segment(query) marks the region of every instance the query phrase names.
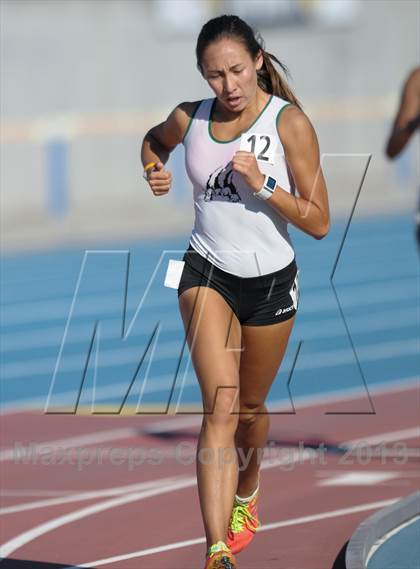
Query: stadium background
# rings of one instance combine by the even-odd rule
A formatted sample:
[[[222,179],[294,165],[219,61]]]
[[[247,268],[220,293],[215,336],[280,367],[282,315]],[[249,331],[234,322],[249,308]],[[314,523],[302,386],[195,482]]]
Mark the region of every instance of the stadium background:
[[[194,45],[201,23],[220,13],[239,13],[260,30],[268,49],[290,68],[293,86],[318,132],[334,221],[349,216],[368,154],[373,155],[354,217],[415,212],[418,141],[413,142],[401,158],[391,163],[384,157],[383,148],[398,102],[400,89],[410,69],[417,64],[419,52],[419,2],[409,0],[387,1],[259,1],[119,0],[1,0],[1,246],[6,254],[76,243],[87,246],[117,239],[148,239],[156,236],[189,235],[193,218],[191,187],[183,172],[182,148],[176,151],[171,159],[175,180],[173,191],[165,198],[155,199],[141,178],[140,143],[148,128],[164,119],[176,103],[213,96],[195,66]]]
[[[264,532],[244,554],[240,567],[267,568],[338,569],[351,535],[364,547],[357,531],[373,510],[388,518],[392,532],[406,519],[383,511],[418,489],[419,429],[419,271],[414,224],[419,175],[419,141],[416,135],[399,159],[389,162],[383,152],[404,80],[419,60],[420,2],[375,0],[270,1],[0,0],[1,19],[0,74],[1,135],[0,156],[1,255],[0,436],[0,553],[8,567],[32,567],[109,566],[121,569],[196,567],[204,543],[192,465],[180,464],[173,452],[176,443],[195,442],[200,424],[201,398],[187,351],[181,352],[184,333],[174,290],[163,286],[167,257],[183,255],[194,218],[190,184],[184,177],[182,147],[170,158],[175,184],[168,196],[155,199],[142,179],[139,152],[142,136],[179,102],[213,95],[195,68],[194,46],[202,22],[219,13],[238,13],[260,30],[268,49],[290,67],[294,87],[318,133],[332,214],[332,229],[321,242],[289,226],[300,269],[300,308],[286,354],[267,401],[271,413],[270,440],[280,455],[264,464],[264,494],[261,501]],[[378,550],[368,567],[401,567],[418,567],[418,521]],[[112,444],[112,451],[161,449],[166,461],[158,466],[142,464],[131,470],[126,461],[114,465],[109,452],[103,464],[96,456]],[[303,444],[307,453],[322,443],[328,448],[326,464],[310,464],[293,453]],[[35,449],[34,461],[22,467],[15,448]],[[79,453],[89,459],[83,471],[70,462],[55,461]],[[360,448],[367,453],[348,464],[342,461],[348,450]],[[383,532],[368,534],[383,544]],[[169,401],[178,408],[164,417]],[[363,190],[358,190],[368,164]]]

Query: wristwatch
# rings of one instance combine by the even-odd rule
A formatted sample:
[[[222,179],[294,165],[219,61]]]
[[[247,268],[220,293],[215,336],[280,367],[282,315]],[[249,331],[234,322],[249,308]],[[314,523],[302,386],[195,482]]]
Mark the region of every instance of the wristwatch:
[[[265,177],[263,186],[260,191],[252,193],[256,198],[264,200],[268,200],[271,197],[275,190],[277,185],[277,180],[274,178],[268,175],[265,176]]]

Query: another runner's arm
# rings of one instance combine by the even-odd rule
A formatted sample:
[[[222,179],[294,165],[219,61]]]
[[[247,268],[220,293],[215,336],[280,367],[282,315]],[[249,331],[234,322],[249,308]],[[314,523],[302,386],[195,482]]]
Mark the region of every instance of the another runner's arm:
[[[182,142],[189,125],[196,103],[182,103],[173,110],[165,121],[150,129],[147,133],[143,141],[141,151],[141,159],[144,166],[152,162],[157,162],[166,163],[170,154],[175,147]]]
[[[398,155],[404,148],[410,139],[415,130],[420,127],[420,67],[412,72],[405,83],[401,97],[400,104],[394,123],[392,131],[387,143],[385,151],[387,156],[392,159]]]
[[[278,127],[278,131],[285,153],[286,161],[294,180],[299,196],[292,195],[278,187],[272,196],[267,202],[291,223],[306,233],[317,239],[321,239],[327,235],[330,227],[330,216],[327,189],[320,163],[319,147],[316,135],[312,125],[304,113],[298,107],[290,106],[282,112]]]

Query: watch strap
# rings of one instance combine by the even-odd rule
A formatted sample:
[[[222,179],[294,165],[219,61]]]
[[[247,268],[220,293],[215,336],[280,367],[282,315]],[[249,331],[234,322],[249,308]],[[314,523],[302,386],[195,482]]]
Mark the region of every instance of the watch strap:
[[[274,192],[277,185],[277,183],[276,179],[271,176],[267,175],[266,175],[264,179],[264,182],[262,187],[260,191],[256,192],[254,192],[254,196],[259,199],[266,200],[270,198]]]
[[[254,196],[259,199],[266,200],[270,198],[272,196],[273,192],[263,187],[259,192],[254,192]]]

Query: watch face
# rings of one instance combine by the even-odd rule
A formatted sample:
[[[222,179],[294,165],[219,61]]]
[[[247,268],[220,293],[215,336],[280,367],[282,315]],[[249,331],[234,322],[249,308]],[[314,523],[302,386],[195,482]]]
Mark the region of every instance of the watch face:
[[[273,177],[269,176],[268,177],[265,186],[272,191],[274,191],[276,187],[277,183],[275,179]]]

